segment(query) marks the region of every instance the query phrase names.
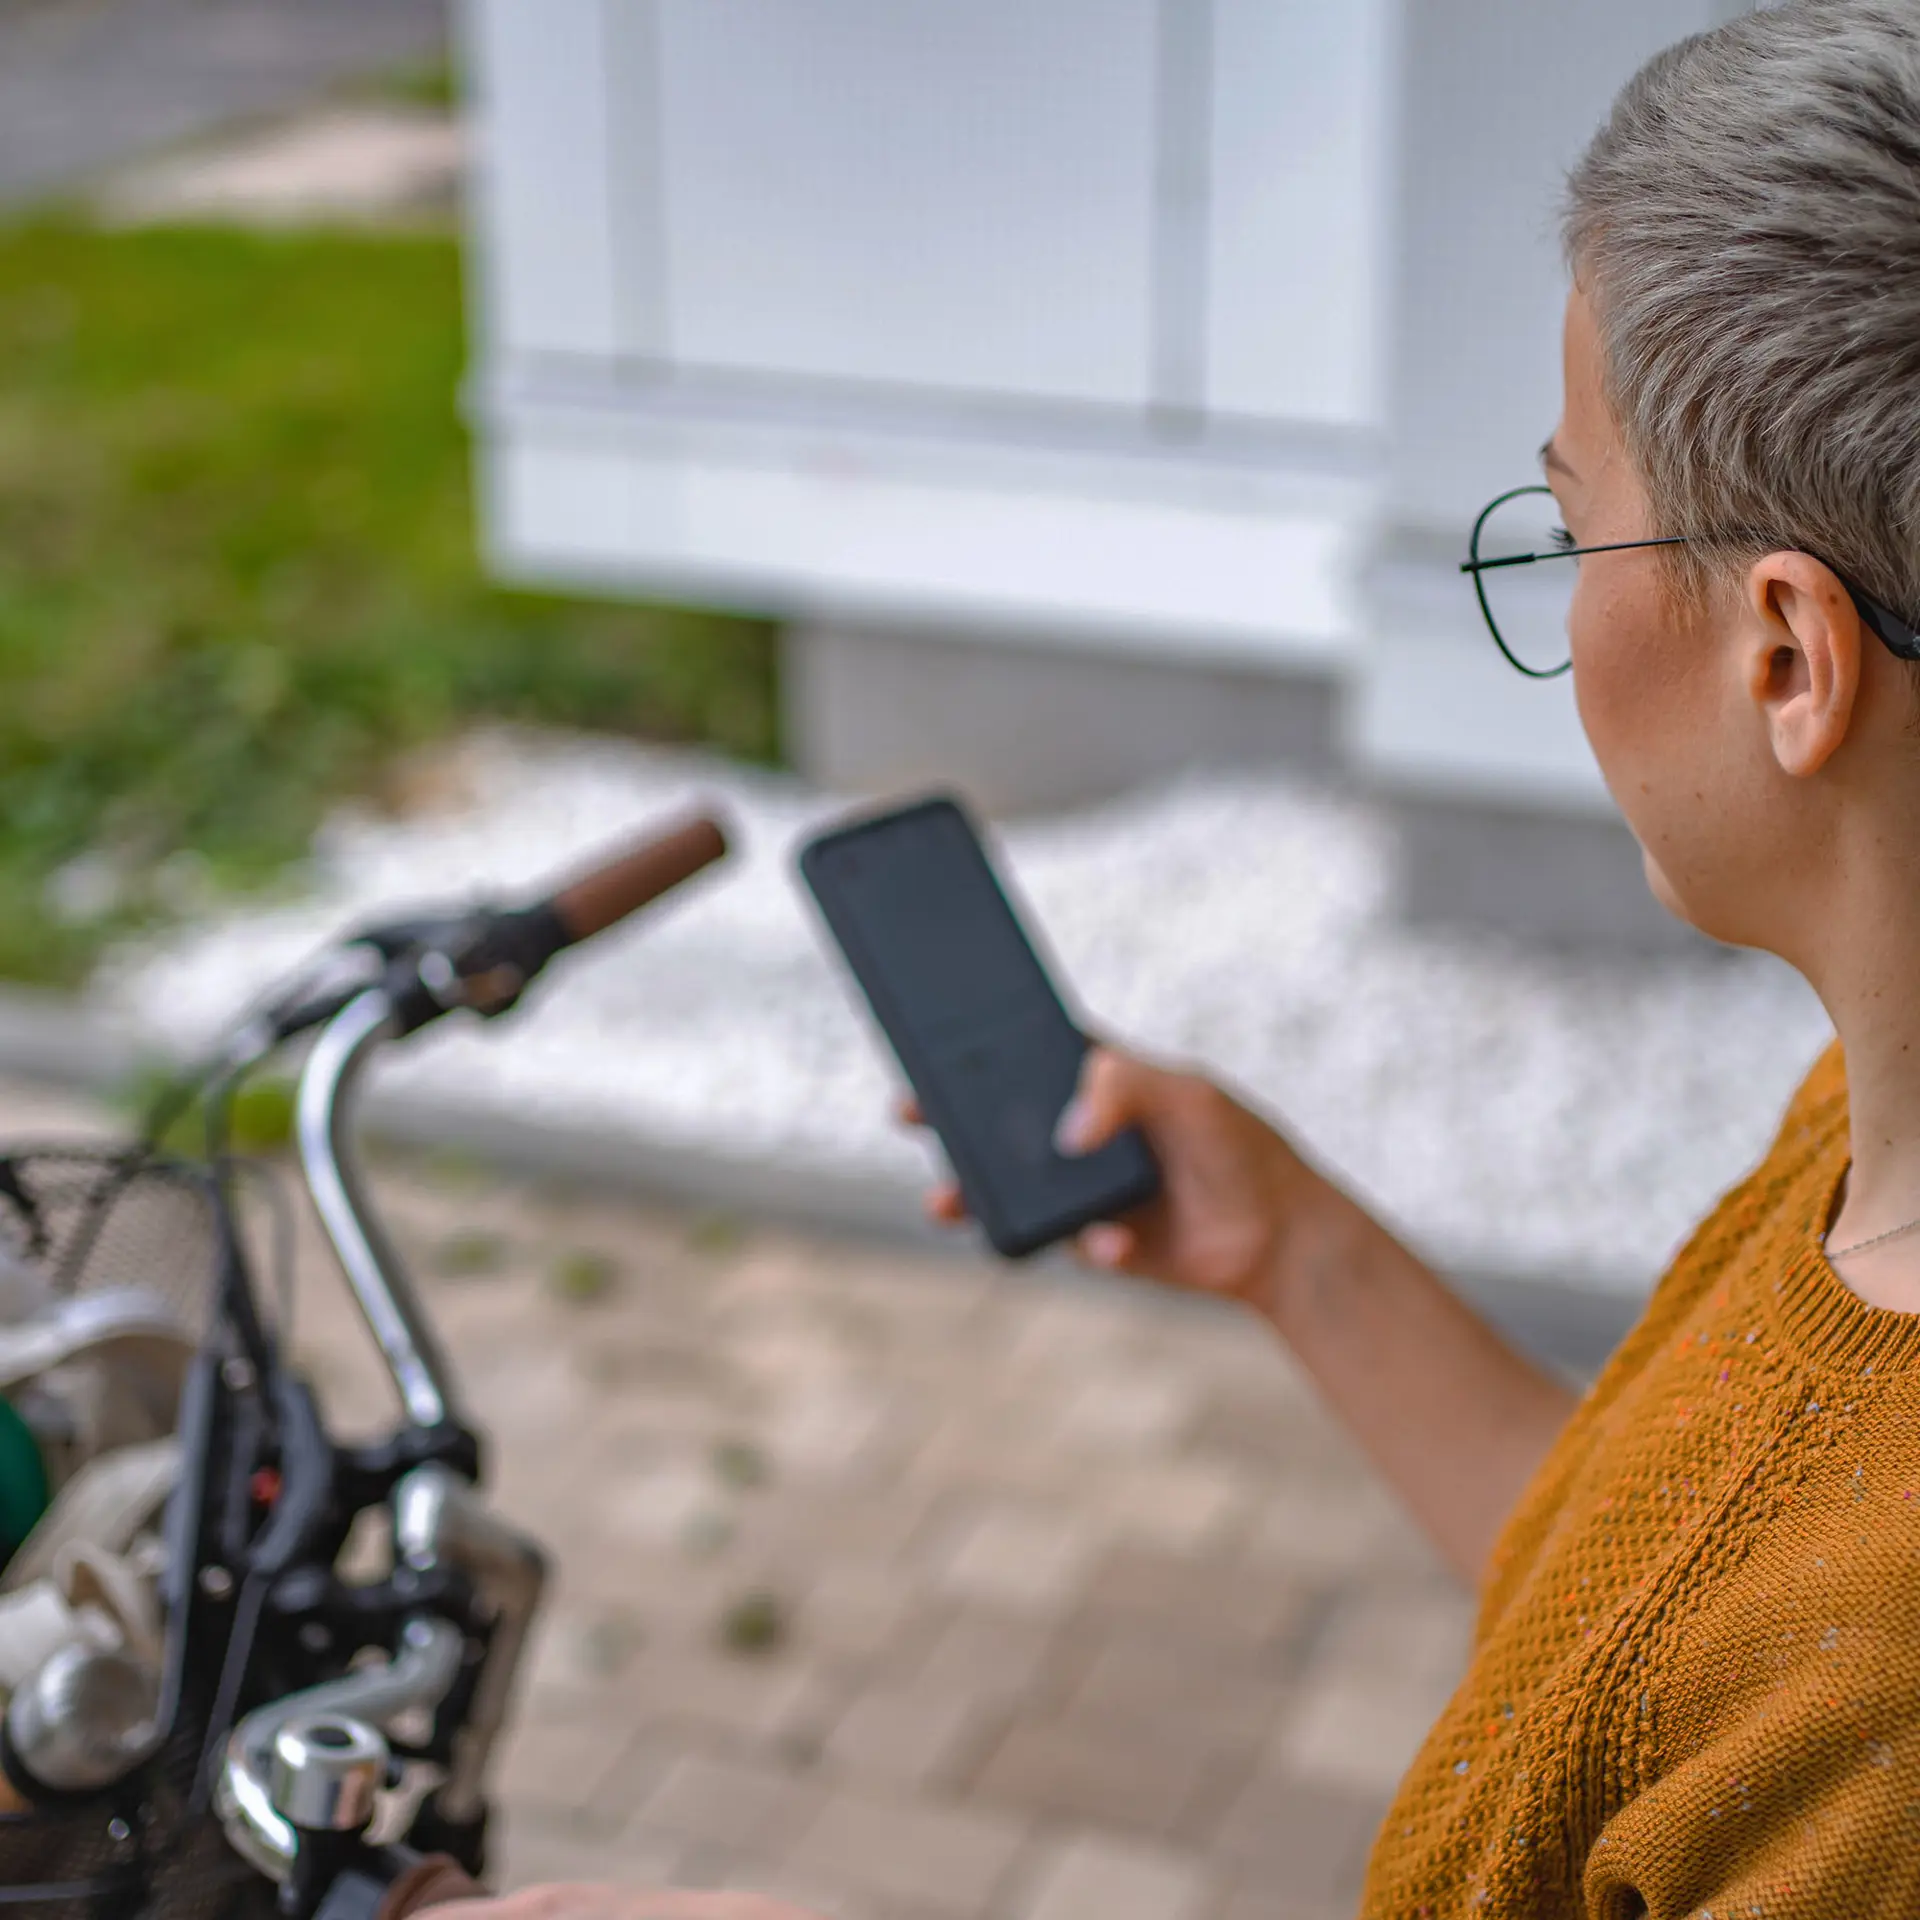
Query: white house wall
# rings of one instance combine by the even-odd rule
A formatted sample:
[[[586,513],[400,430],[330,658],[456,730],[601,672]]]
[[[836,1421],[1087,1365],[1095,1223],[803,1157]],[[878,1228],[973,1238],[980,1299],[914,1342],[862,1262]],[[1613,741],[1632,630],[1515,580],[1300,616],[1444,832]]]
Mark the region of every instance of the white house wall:
[[[1025,636],[1340,674],[1352,688],[1349,748],[1359,764],[1399,785],[1588,808],[1605,805],[1564,685],[1508,684],[1454,563],[1468,523],[1492,492],[1525,479],[1558,405],[1556,184],[1621,82],[1651,50],[1729,10],[1721,0],[841,0],[464,0],[481,160],[475,219],[480,352],[471,385],[492,559],[510,575],[830,619],[845,613],[1020,643]]]
[[[472,384],[493,559],[515,575],[702,596],[785,614],[899,616],[1016,639],[1022,630],[1189,654],[1328,666],[1352,641],[1351,562],[1377,448],[1373,258],[1382,220],[1372,146],[1323,95],[1376,75],[1388,0],[1327,9],[1202,0],[467,0],[482,162],[476,218],[483,352]]]
[[[1260,0],[1214,0],[1206,316],[1206,408],[1212,413],[1338,425],[1381,420],[1384,365],[1383,213],[1388,185],[1392,8],[1383,0],[1328,6]]]
[[[671,356],[687,368],[1139,409],[1149,401],[1156,0],[1045,0],[1045,4],[948,6],[860,0],[796,6],[780,0],[690,0],[660,8],[662,106],[669,203],[666,258]]]
[[[467,8],[467,66],[476,118],[483,131],[476,199],[482,352],[491,360],[538,355],[581,356],[605,363],[620,347],[615,271],[615,170],[609,136],[608,15],[619,11],[619,0],[499,0]]]
[[[600,393],[571,408],[548,395],[503,406],[488,433],[487,510],[494,558],[511,576],[761,608],[789,618],[896,617],[911,627],[971,630],[991,644],[1019,645],[1040,629],[1052,643],[1237,664],[1272,662],[1281,634],[1289,661],[1337,672],[1350,647],[1362,492],[1352,481],[1303,488],[1281,476],[1226,472],[1170,454],[1130,465],[1110,454],[934,440],[855,426],[696,417],[681,428],[619,410],[617,396]]]

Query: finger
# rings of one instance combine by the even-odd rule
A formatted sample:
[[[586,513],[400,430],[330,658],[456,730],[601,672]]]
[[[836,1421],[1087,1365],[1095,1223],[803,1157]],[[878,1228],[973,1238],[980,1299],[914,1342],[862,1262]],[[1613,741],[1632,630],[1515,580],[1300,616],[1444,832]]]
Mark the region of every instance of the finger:
[[[968,1211],[957,1184],[945,1183],[929,1191],[924,1202],[924,1209],[928,1218],[939,1224],[947,1225],[963,1224],[968,1218]]]
[[[1061,1153],[1076,1157],[1097,1150],[1134,1119],[1139,1077],[1144,1070],[1131,1058],[1102,1046],[1091,1049],[1083,1062],[1077,1091],[1061,1116],[1054,1135],[1056,1146]]]
[[[1126,1271],[1138,1251],[1138,1236],[1132,1228],[1118,1222],[1100,1222],[1086,1228],[1076,1238],[1076,1251],[1084,1263],[1105,1271]]]

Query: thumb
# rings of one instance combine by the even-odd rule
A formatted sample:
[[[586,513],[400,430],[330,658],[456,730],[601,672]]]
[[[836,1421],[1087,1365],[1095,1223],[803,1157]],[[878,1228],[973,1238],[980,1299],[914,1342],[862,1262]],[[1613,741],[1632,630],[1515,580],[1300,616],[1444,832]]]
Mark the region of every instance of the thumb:
[[[1140,1064],[1106,1047],[1091,1048],[1083,1063],[1077,1091],[1062,1114],[1053,1136],[1057,1150],[1069,1156],[1085,1155],[1100,1148],[1136,1117]]]

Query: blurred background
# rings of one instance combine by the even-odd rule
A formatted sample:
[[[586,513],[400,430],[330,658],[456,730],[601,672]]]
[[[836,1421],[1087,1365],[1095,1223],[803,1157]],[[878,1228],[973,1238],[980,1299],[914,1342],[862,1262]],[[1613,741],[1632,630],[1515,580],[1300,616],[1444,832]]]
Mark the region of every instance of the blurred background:
[[[255,989],[372,904],[522,884],[700,795],[739,827],[733,865],[556,982],[510,1033],[438,1038],[376,1090],[384,1133],[472,1165],[394,1164],[530,1511],[552,1516],[578,1577],[528,1736],[522,1864],[825,1887],[837,1913],[1302,1917],[1345,1910],[1372,1820],[1456,1663],[1466,1613],[1274,1354],[1135,1295],[993,1273],[909,1247],[926,1158],[888,1126],[889,1073],[791,885],[796,839],[860,798],[951,785],[972,797],[1091,1019],[1232,1076],[1526,1342],[1578,1371],[1598,1362],[1684,1230],[1760,1148],[1826,1026],[1797,980],[1664,920],[1583,745],[1566,682],[1527,682],[1498,658],[1457,565],[1479,508],[1529,479],[1558,409],[1558,182],[1619,85],[1654,48],[1740,8],[1710,0],[1348,0],[263,0],[0,0],[0,1074],[101,1091],[193,1049]],[[721,1622],[702,1685],[642,1649]]]

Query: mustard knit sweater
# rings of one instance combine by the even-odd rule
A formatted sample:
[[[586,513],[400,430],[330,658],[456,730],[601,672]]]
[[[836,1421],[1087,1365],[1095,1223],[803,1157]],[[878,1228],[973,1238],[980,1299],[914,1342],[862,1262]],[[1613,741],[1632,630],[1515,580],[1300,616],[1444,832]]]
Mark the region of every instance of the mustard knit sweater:
[[[1408,1774],[1376,1843],[1362,1910],[1367,1917],[1595,1915],[1595,1920],[1920,1917],[1920,1317],[1868,1307],[1839,1280],[1818,1246],[1849,1156],[1844,1066],[1836,1044],[1800,1088],[1769,1154],[1696,1231],[1522,1498],[1488,1564],[1470,1670]]]

